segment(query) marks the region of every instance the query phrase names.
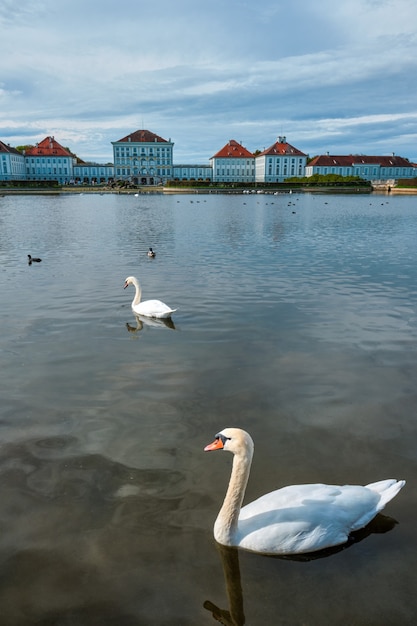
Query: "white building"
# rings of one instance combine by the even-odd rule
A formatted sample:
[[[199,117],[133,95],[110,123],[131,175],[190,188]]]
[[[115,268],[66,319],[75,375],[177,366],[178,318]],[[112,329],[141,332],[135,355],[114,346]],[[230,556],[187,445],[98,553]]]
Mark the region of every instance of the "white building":
[[[26,169],[26,180],[31,181],[38,181],[55,180],[62,184],[69,183],[73,178],[73,168],[76,162],[76,158],[65,148],[58,143],[53,137],[49,136],[35,146],[26,150],[24,154]]]
[[[253,183],[255,179],[255,156],[240,144],[234,140],[231,140],[210,159],[212,166],[212,172],[213,182],[230,182]]]
[[[307,156],[299,150],[286,142],[286,137],[279,137],[276,143],[256,156],[255,162],[256,164],[256,182],[274,183],[278,182],[282,182],[291,177],[301,177],[305,176],[305,169]]]
[[[315,157],[306,167],[306,176],[310,177],[316,174],[323,175],[336,174],[342,176],[357,176],[363,179],[373,181],[385,181],[389,180],[413,178],[417,176],[417,168],[405,158],[393,155],[389,156],[375,156],[357,155],[335,156],[327,154]]]
[[[147,130],[138,130],[115,142],[111,142],[113,146],[114,166],[115,179],[129,181],[134,184],[153,185],[164,184],[167,180],[171,180],[173,176],[172,170],[173,166],[173,143]]]
[[[207,181],[212,181],[212,169],[211,165],[189,165],[181,164],[179,165],[173,165],[173,180],[184,181],[184,180]]]
[[[23,154],[14,148],[0,141],[0,180],[4,181],[21,180],[26,180],[26,175],[25,158]]]
[[[377,183],[389,182],[393,184],[399,179],[409,179],[417,177],[417,166],[406,159],[395,155],[383,156],[350,155],[346,156],[319,155],[306,164],[307,156],[286,141],[286,137],[281,137],[271,146],[256,156],[235,140],[231,140],[211,158],[209,165],[185,164],[173,165],[173,142],[166,140],[147,130],[138,130],[118,141],[112,142],[114,159],[114,164],[85,163],[49,136],[36,145],[21,152],[0,140],[0,181],[56,181],[60,184],[78,183],[85,184],[105,184],[117,181],[126,181],[135,185],[162,185],[171,180],[181,181],[186,180],[252,184],[257,183],[280,183],[295,177],[336,174],[345,177],[357,177]]]
[[[92,185],[113,182],[114,178],[114,168],[113,164],[103,164],[84,162],[78,162],[73,168],[73,175],[75,183],[87,184]]]

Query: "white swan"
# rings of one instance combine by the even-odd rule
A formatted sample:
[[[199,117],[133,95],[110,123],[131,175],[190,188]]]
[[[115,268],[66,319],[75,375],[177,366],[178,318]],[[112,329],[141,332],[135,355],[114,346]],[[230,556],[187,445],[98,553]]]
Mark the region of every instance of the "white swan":
[[[217,542],[224,545],[240,547],[255,552],[269,554],[296,554],[313,552],[345,543],[350,533],[367,525],[401,489],[406,482],[393,479],[385,480],[364,486],[339,486],[319,484],[309,484],[288,486],[269,493],[241,508],[249,475],[254,449],[252,438],[243,430],[235,428],[226,428],[216,435],[215,441],[205,447],[205,451],[224,449],[234,454],[231,476],[225,499],[214,526],[214,536]]]
[[[135,286],[135,296],[132,302],[132,309],[135,314],[155,318],[168,318],[178,309],[172,309],[162,302],[158,300],[151,300],[140,302],[141,298],[141,289],[138,280],[132,276],[126,278],[124,285],[124,289],[132,284]]]

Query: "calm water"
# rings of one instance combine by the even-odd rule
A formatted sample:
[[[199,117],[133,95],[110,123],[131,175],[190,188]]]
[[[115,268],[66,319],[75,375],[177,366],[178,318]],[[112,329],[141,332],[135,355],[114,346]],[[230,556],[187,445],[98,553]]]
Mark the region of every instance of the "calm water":
[[[0,601],[2,626],[202,626],[215,623],[213,614],[225,624],[326,626],[415,624],[417,618],[416,519],[417,445],[417,197],[291,195],[65,196],[0,198],[0,283],[2,332],[0,338],[2,398],[0,409]],[[255,441],[255,455],[246,501],[280,486],[299,482],[366,483],[388,477],[405,478],[408,484],[371,527],[352,546],[317,559],[301,561],[218,550],[211,531],[228,482],[231,456],[203,453],[203,447],[226,425],[249,429]],[[125,277],[134,274],[141,280],[144,299],[159,298],[177,310],[173,327],[137,323],[131,311],[132,288],[122,290]],[[27,265],[28,253],[43,259],[41,264]],[[154,260],[145,255],[150,245],[158,252]]]

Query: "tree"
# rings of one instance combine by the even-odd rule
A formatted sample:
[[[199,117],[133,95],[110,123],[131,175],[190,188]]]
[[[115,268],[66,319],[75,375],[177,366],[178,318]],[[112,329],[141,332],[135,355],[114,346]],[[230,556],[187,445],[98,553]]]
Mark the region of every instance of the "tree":
[[[18,151],[23,153],[23,152],[28,150],[34,147],[33,145],[21,145],[23,146],[18,146],[17,145],[16,150],[19,150]]]

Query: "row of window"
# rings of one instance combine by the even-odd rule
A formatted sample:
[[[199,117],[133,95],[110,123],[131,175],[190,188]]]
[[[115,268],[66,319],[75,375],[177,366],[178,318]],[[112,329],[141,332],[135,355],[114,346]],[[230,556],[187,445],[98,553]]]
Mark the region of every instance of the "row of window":
[[[169,148],[158,148],[154,149],[153,147],[141,147],[141,149],[134,147],[133,148],[127,147],[115,147],[114,152],[116,156],[120,155],[130,156],[128,155],[137,156],[138,154],[143,155],[154,155],[171,156],[172,152]]]
[[[25,173],[25,169],[24,164],[22,167],[22,164],[18,162],[17,163],[11,162],[10,167],[11,172],[16,173],[20,173],[24,174]],[[6,174],[8,173],[8,163],[5,161],[2,162],[3,169],[3,173]]]
[[[159,159],[155,160],[152,156],[148,159],[144,158],[139,159],[138,157],[134,157],[133,160],[130,158],[125,158],[121,157],[114,160],[116,165],[131,165],[135,166],[140,164],[140,165],[149,167],[157,165],[160,166],[167,166],[172,165],[168,159]]]
[[[61,175],[68,176],[68,168],[64,167],[65,168],[57,167],[59,168],[54,167],[44,168],[46,167],[39,168],[41,167],[34,168],[36,167],[29,168],[28,166],[27,171],[27,175]]]
[[[68,157],[58,158],[50,158],[40,157],[34,158],[26,157],[26,164],[30,163],[34,164],[35,163],[39,164],[40,163],[45,163],[45,162],[54,164],[57,163],[64,163],[62,162],[68,163],[69,160]]]
[[[217,168],[216,171],[216,175],[219,176],[226,176],[228,177],[233,176],[231,177],[238,176],[254,176],[254,169],[248,170],[236,171],[233,169],[223,169]]]
[[[22,158],[20,155],[16,155],[12,154],[10,156],[10,160],[13,162],[21,162]],[[2,160],[5,161],[7,160],[7,158],[5,154],[2,155]]]
[[[205,176],[205,177],[210,175],[212,170],[209,168],[203,170],[201,169],[197,170],[193,169],[190,170],[186,169],[179,169],[174,167],[173,172],[174,176],[179,177],[179,176],[184,177],[190,176],[191,177],[200,177]]]
[[[277,163],[281,162],[281,160],[284,164],[288,164],[289,160],[293,166],[296,162],[296,158],[292,158],[290,159],[286,157],[268,157],[268,160],[267,158],[269,164],[272,164],[274,159]],[[301,166],[303,162],[303,158],[299,158],[298,161]]]
[[[400,174],[400,168],[386,168],[357,166],[352,168],[320,167],[315,168],[317,172],[324,175],[331,174],[337,174],[345,176],[353,175],[358,176],[366,176],[371,175],[375,177],[379,175],[383,177],[388,176],[398,177]],[[408,173],[410,175],[414,174],[411,167]],[[401,171],[401,175],[407,175],[404,171]]]
[[[171,170],[163,168],[157,168],[155,173],[155,168],[150,168],[149,170],[145,168],[140,169],[133,169],[133,171],[129,168],[116,168],[116,175],[119,176],[143,175],[146,176],[146,175],[155,176],[155,175],[162,176],[167,176],[171,174]]]
[[[99,170],[95,168],[74,168],[74,174],[80,176],[106,176],[107,174],[108,173],[112,173],[106,171],[102,169]]]
[[[281,176],[288,176],[288,175],[292,176],[292,177],[296,175],[296,170],[295,165],[292,165],[290,169],[289,170],[287,165],[284,165],[282,172],[282,175],[281,173],[279,164],[276,164],[275,173],[275,175]],[[304,168],[301,166],[299,166],[298,171],[298,176],[303,176],[304,174]],[[273,173],[273,169],[272,165],[268,165],[268,174],[270,177]]]
[[[249,167],[253,166],[254,162],[254,159],[248,160],[247,159],[245,163],[242,158],[235,158],[237,159],[231,158],[224,159],[222,158],[217,158],[215,159],[218,164],[223,165],[226,163],[231,167]]]

